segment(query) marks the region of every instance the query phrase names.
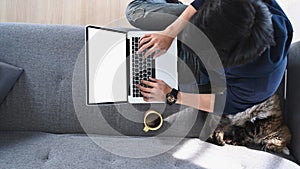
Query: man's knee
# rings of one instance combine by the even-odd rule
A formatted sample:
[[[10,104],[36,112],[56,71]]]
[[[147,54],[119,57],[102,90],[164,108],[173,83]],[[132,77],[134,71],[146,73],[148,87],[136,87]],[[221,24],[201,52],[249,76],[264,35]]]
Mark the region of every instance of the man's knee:
[[[143,18],[145,13],[145,10],[141,8],[130,8],[128,7],[126,11],[126,17],[130,24],[133,24],[131,25],[135,26],[136,21],[139,19]]]
[[[148,0],[146,1],[140,0],[136,0],[131,2],[128,6],[126,10],[126,16],[129,23],[135,27],[146,30],[162,30],[165,28],[170,24],[183,12],[186,7],[186,6],[182,4],[166,3],[158,3],[158,0],[155,0],[156,3],[149,2]]]
[[[135,27],[140,28],[139,19],[140,21],[143,17],[144,18],[145,13],[145,9],[143,8],[141,8],[141,6],[143,2],[144,1],[132,1],[127,7],[125,14],[128,21],[131,25]]]

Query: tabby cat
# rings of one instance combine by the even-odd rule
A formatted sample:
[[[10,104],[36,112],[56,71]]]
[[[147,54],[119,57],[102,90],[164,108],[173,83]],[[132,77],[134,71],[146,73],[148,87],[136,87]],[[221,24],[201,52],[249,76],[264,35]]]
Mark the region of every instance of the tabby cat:
[[[262,103],[254,106],[248,109],[243,112],[238,113],[234,115],[223,115],[216,128],[207,141],[220,145],[230,144],[233,145],[250,146],[248,145],[258,144],[262,145],[262,149],[266,151],[268,150],[276,152],[281,152],[288,155],[289,154],[289,150],[287,146],[291,139],[291,134],[287,126],[283,124],[283,119],[280,107],[280,103],[278,95],[274,95]]]

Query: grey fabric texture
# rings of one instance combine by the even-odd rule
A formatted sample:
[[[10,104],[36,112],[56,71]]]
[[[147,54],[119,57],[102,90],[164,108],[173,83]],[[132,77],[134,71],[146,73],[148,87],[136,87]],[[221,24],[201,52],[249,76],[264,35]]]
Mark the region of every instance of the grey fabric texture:
[[[9,92],[13,87],[20,75],[22,74],[23,70],[24,69],[16,67],[12,65],[11,65],[1,62],[0,63],[0,104],[1,104],[8,94]]]
[[[61,168],[68,169],[80,168],[91,169],[97,168],[102,169],[117,169],[121,168],[140,169],[159,169],[163,168],[168,169],[188,169],[205,168],[216,169],[223,168],[238,169],[242,168],[257,169],[264,169],[268,168],[277,169],[300,169],[298,165],[290,161],[268,153],[260,152],[237,146],[228,146],[222,147],[203,142],[198,139],[185,139],[175,147],[168,151],[149,158],[130,158],[121,156],[117,153],[114,154],[100,146],[102,141],[113,147],[127,151],[129,155],[140,149],[146,151],[154,149],[157,147],[162,148],[168,147],[172,143],[174,138],[170,137],[131,137],[131,138],[111,136],[94,136],[95,141],[83,134],[78,135],[70,134],[50,134],[35,132],[0,132],[0,168],[5,169],[9,168],[28,169],[36,168],[55,169]],[[132,146],[138,148],[133,151]]]
[[[300,84],[299,76],[300,70],[300,42],[295,42],[297,43],[292,44],[288,57],[287,82],[287,95],[286,114],[287,123],[292,133],[291,150],[292,153],[298,162],[300,163],[300,130],[299,126],[300,116],[300,108],[299,104],[300,92],[299,88]]]
[[[71,89],[72,87],[72,75],[76,58],[80,51],[84,46],[84,27],[73,26],[41,25],[17,23],[0,23],[0,49],[1,53],[0,57],[0,61],[15,65],[24,68],[25,72],[16,85],[14,89],[7,98],[5,103],[0,106],[0,130],[31,130],[55,132],[78,132],[82,131],[74,112]]]

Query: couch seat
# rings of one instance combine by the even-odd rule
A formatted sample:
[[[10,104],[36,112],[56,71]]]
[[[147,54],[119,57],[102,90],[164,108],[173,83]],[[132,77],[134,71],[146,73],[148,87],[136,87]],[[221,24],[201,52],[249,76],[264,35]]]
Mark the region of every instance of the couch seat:
[[[84,134],[54,134],[39,132],[12,132],[0,131],[0,169],[14,168],[27,169],[37,168],[54,169],[62,168],[67,169],[86,168],[115,169],[119,168],[138,169],[183,169],[206,168],[228,168],[232,169],[247,168],[251,169],[280,168],[292,169],[300,168],[296,163],[281,157],[265,152],[249,149],[245,147],[227,145],[223,147],[217,146],[200,140],[195,138],[188,138],[184,139],[174,147],[173,144],[176,138],[158,137],[137,137],[115,136],[104,136],[96,135],[89,137]],[[155,156],[144,158],[129,158],[138,153],[155,151],[159,149],[165,149],[169,151]],[[122,152],[127,152],[127,154],[122,154]],[[147,154],[140,155],[146,157]],[[98,146],[105,144],[105,146]]]

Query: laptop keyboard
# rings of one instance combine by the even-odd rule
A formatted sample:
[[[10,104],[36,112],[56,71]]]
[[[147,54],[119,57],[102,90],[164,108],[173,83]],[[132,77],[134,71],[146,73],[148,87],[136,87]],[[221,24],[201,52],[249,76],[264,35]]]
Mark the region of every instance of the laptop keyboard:
[[[139,41],[140,37],[133,37],[132,40],[132,66],[133,80],[132,84],[133,88],[133,92],[132,96],[135,97],[143,97],[141,94],[140,90],[135,86],[138,84],[139,84],[145,87],[150,87],[146,85],[141,83],[141,80],[149,80],[149,77],[155,78],[155,61],[153,58],[153,54],[152,54],[146,58],[143,58],[144,54],[148,51],[146,50],[144,51],[140,54],[136,54],[139,48]]]

